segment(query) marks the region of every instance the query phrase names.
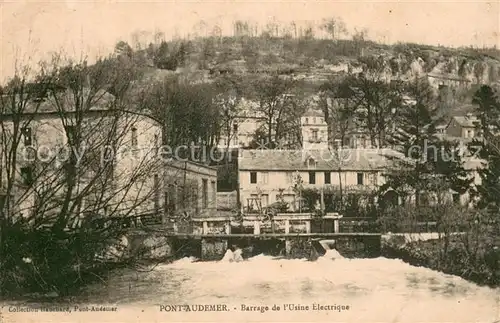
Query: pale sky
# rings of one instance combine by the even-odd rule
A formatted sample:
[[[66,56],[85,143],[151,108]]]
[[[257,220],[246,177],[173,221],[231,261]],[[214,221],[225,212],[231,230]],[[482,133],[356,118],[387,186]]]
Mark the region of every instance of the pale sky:
[[[107,0],[0,0],[1,29],[0,34],[2,47],[0,54],[1,80],[13,73],[15,61],[26,62],[30,56],[36,62],[50,51],[63,52],[71,56],[85,53],[91,57],[109,54],[118,39],[130,41],[132,32],[143,30],[153,33],[157,30],[164,32],[169,39],[175,33],[182,36],[193,31],[193,26],[202,19],[210,26],[218,24],[229,34],[233,20],[250,20],[263,26],[273,17],[280,22],[301,21],[321,21],[324,17],[341,16],[350,30],[356,28],[368,28],[369,38],[390,43],[404,41],[455,46],[470,45],[500,45],[500,2],[472,1],[420,1],[416,2],[402,1],[322,1],[318,0],[298,1],[198,1],[134,0],[129,1]]]

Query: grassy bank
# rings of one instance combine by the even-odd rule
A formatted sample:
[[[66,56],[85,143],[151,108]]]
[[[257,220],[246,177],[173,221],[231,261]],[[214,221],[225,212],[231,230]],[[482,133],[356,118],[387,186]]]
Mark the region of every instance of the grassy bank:
[[[465,244],[463,237],[457,236],[449,239],[445,254],[443,252],[445,243],[444,239],[438,239],[405,243],[399,238],[391,239],[384,244],[382,248],[382,256],[389,258],[398,258],[414,266],[421,266],[446,273],[459,276],[469,281],[482,285],[486,285],[492,287],[500,287],[500,248],[494,244],[489,244],[490,247],[478,248],[471,252],[470,247]]]

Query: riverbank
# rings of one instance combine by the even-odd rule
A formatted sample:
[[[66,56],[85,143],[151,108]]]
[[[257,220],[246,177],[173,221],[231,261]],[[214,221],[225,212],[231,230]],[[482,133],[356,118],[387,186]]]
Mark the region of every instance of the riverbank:
[[[409,240],[402,236],[395,236],[385,240],[382,246],[382,256],[393,259],[400,259],[409,264],[415,266],[424,267],[448,274],[455,275],[474,283],[491,287],[500,287],[500,249],[494,244],[487,246],[481,246],[472,252],[465,245],[458,235],[451,236],[445,253],[444,240],[435,238]]]

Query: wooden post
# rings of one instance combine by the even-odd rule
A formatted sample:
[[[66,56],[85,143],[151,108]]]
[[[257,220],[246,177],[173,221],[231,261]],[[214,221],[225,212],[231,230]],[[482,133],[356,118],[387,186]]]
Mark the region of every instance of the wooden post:
[[[334,219],[334,233],[339,233],[339,219]]]
[[[324,213],[325,209],[324,196],[324,190],[322,187],[320,193],[320,199],[321,209]]]
[[[227,221],[225,224],[225,232],[226,234],[230,234],[231,232],[231,226],[230,221]]]
[[[254,234],[260,234],[260,222],[257,220],[255,220],[254,223]]]
[[[203,228],[202,233],[204,234],[208,234],[208,223],[207,221],[203,221]]]
[[[291,220],[287,219],[285,221],[285,233],[288,234],[290,233],[290,221]]]

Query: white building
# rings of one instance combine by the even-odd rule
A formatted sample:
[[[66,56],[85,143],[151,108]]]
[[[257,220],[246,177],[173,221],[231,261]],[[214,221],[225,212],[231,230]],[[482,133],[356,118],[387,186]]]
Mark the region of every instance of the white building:
[[[339,188],[341,184],[344,192],[364,190],[373,190],[385,183],[384,174],[390,166],[390,161],[387,156],[401,155],[397,152],[389,149],[343,149],[338,151],[320,150],[250,150],[242,151],[238,160],[239,168],[240,203],[244,211],[255,206],[256,202],[263,208],[277,202],[281,198],[288,203],[292,211],[298,211],[298,202],[300,197],[296,188],[297,176],[301,178],[302,188]],[[464,168],[474,177],[473,185],[479,185],[481,181],[477,169],[483,166],[480,160],[468,158],[465,162]],[[466,204],[470,201],[470,197],[467,193],[461,195],[456,192],[450,191],[449,198],[458,203]],[[385,198],[392,198],[393,191],[389,190]],[[400,203],[403,201],[396,196]]]
[[[162,124],[151,117],[127,110],[95,109],[80,112],[40,109],[35,112],[16,114],[2,113],[0,123],[2,127],[0,142],[0,192],[10,196],[6,207],[13,216],[51,215],[61,211],[61,201],[66,201],[75,219],[72,225],[78,224],[86,216],[125,216],[152,215],[158,218],[178,217],[180,213],[188,212],[190,216],[206,216],[216,208],[217,174],[214,168],[187,161],[172,160],[161,153]],[[176,195],[180,191],[184,192],[189,188],[192,195],[190,200],[184,195]],[[72,194],[66,195],[67,187],[72,187]],[[15,157],[9,152],[16,151]]]
[[[252,150],[242,151],[238,161],[239,167],[240,202],[244,210],[254,199],[260,199],[261,205],[265,207],[278,201],[278,197],[282,195],[284,199],[293,209],[297,207],[298,197],[295,188],[296,178],[298,174],[302,180],[304,188],[313,187],[319,188],[324,187],[338,187],[342,185],[345,190],[374,188],[383,183],[382,173],[387,164],[385,156],[389,151],[352,149],[352,150],[343,149],[340,153],[327,150]]]
[[[161,127],[159,123],[150,118],[128,111],[94,109],[79,113],[72,111],[40,111],[15,115],[2,114],[2,141],[0,145],[1,159],[0,185],[3,191],[13,195],[8,209],[28,217],[32,212],[43,213],[46,209],[55,208],[69,187],[73,186],[72,194],[77,200],[70,202],[78,205],[78,212],[87,213],[121,213],[129,211],[135,213],[157,212],[161,210],[160,194],[153,192],[161,189],[162,168],[160,161],[153,159],[161,142]],[[16,149],[16,158],[8,153]],[[43,196],[50,192],[52,197]],[[74,164],[74,170],[67,165]],[[77,181],[70,185],[68,181]]]
[[[323,113],[317,110],[309,109],[301,118],[301,122],[302,144],[303,149],[309,150],[328,149],[328,126],[325,120]]]

